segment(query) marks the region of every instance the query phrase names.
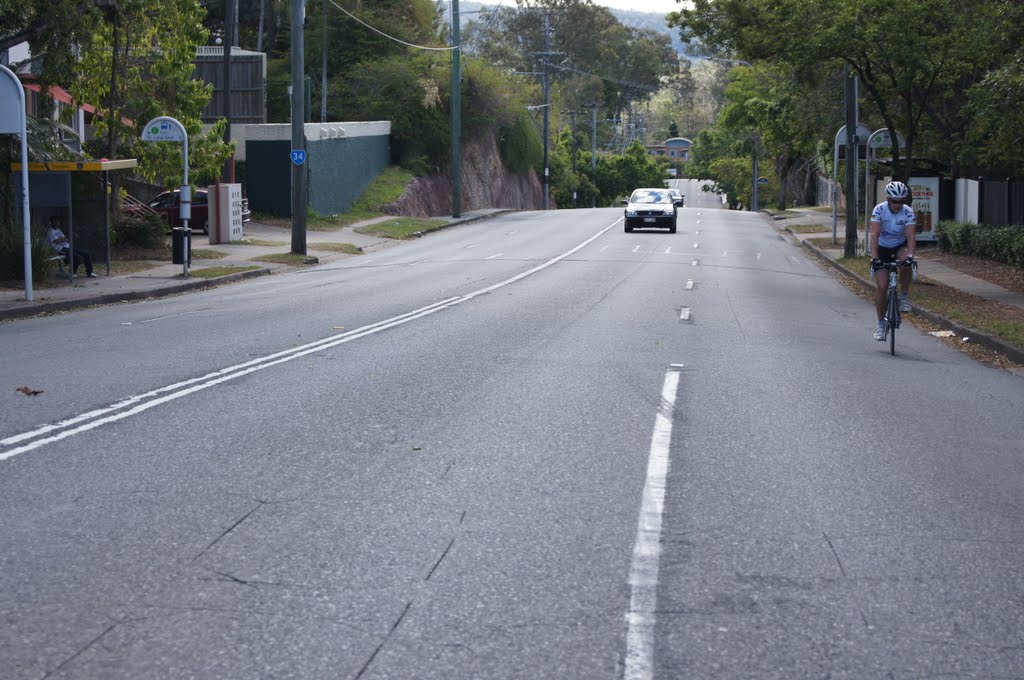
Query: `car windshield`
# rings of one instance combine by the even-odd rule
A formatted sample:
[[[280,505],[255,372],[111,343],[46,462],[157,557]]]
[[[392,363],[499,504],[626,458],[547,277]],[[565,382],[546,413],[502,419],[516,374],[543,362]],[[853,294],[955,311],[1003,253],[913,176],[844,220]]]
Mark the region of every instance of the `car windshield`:
[[[653,204],[669,202],[667,193],[654,191],[635,191],[631,197],[630,203],[649,204]]]

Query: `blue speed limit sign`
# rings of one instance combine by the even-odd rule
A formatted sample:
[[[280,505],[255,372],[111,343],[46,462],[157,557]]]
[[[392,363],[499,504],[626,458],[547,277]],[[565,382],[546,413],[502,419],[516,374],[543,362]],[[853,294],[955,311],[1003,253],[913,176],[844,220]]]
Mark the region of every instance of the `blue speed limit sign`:
[[[291,161],[296,165],[301,165],[305,162],[306,158],[306,150],[291,150]]]

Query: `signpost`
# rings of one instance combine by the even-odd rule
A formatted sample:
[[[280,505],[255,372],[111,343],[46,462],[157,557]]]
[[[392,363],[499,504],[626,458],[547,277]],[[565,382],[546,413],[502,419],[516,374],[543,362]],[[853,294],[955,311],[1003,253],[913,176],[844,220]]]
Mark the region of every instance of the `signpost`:
[[[191,215],[191,194],[188,182],[188,135],[183,125],[174,118],[166,116],[158,116],[147,123],[143,128],[142,141],[151,142],[181,142],[183,146],[183,181],[180,191],[180,216],[183,222],[181,237],[183,277],[187,277],[189,272],[190,258],[190,233],[189,222]]]
[[[832,192],[833,243],[837,243],[838,201],[838,181],[839,147],[847,145],[845,141],[846,133],[846,127],[844,124],[836,133],[834,145],[834,160],[833,169]],[[870,132],[865,125],[857,123],[855,139],[858,147],[861,139],[865,140],[870,136]],[[859,151],[855,149],[852,153],[847,148],[846,162],[856,164]],[[847,200],[856,200],[855,196],[848,196]]]
[[[882,128],[875,131],[867,138],[865,166],[865,236],[863,246],[863,254],[869,254],[870,250],[869,240],[870,226],[870,218],[873,207],[867,199],[867,194],[871,189],[871,166],[874,151],[879,149],[890,148],[892,143],[891,132],[889,128]],[[902,135],[897,130],[896,139],[901,148],[905,148],[906,144]]]
[[[23,251],[25,275],[25,300],[33,301],[29,189],[27,139],[24,90],[18,78],[7,67],[0,64],[0,134],[20,134],[23,234]]]

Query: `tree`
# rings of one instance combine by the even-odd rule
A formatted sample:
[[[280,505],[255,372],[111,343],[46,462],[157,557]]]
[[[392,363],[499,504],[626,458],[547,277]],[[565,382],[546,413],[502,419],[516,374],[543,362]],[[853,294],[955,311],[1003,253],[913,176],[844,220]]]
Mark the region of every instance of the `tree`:
[[[96,133],[105,140],[99,154],[114,159],[126,151],[139,159],[139,174],[170,187],[181,183],[181,150],[179,145],[147,144],[141,142],[139,126],[159,115],[169,115],[179,120],[189,134],[190,177],[199,181],[215,178],[231,152],[231,147],[223,143],[223,123],[203,135],[200,113],[210,99],[211,87],[192,78],[196,48],[206,41],[207,34],[201,22],[205,12],[197,0],[122,0],[119,10],[98,25],[92,40],[93,45],[105,47],[83,52],[70,88],[77,102],[94,104],[98,114],[94,122]]]
[[[959,157],[961,142],[954,133],[966,128],[966,90],[980,75],[1006,60],[1007,48],[1020,42],[1020,4],[1001,0],[921,0],[913,4],[873,0],[694,0],[692,7],[670,15],[670,24],[680,27],[683,38],[699,38],[708,48],[737,52],[749,60],[782,61],[797,69],[834,70],[844,61],[857,73],[862,90],[885,127],[903,132],[908,148],[901,151],[893,135],[893,157],[899,164],[897,175],[907,177],[911,171],[909,161],[925,122],[947,133],[945,144],[953,149],[949,156]],[[800,36],[800,40],[786,40],[781,36]]]
[[[973,115],[973,125],[965,134],[965,147],[971,151],[963,154],[965,162],[974,168],[983,163],[999,175],[1024,175],[1024,54],[1013,62],[991,72],[969,92],[968,113]]]
[[[470,22],[464,34],[465,51],[504,69],[525,72],[541,72],[546,60],[552,84],[561,91],[566,108],[574,109],[588,108],[595,103],[617,114],[624,103],[645,98],[660,87],[660,79],[675,72],[678,60],[667,37],[649,30],[624,27],[607,8],[594,5],[586,0],[542,0],[536,3],[517,0],[517,8],[500,6],[484,20]],[[545,25],[549,27],[550,50],[545,39]]]

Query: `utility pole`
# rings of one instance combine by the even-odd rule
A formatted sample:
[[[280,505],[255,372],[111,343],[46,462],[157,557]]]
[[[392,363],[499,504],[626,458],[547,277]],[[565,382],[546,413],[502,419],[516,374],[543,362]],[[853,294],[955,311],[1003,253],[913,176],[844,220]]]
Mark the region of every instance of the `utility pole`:
[[[574,110],[569,112],[571,116],[571,169],[575,182],[576,172],[576,153],[577,149],[576,132],[576,117],[578,112]],[[577,191],[575,187],[573,190],[573,200],[572,207],[577,208]]]
[[[235,18],[238,0],[225,0],[225,30],[224,43],[223,82],[222,94],[223,98],[223,111],[226,121],[225,131],[223,139],[228,145],[231,141],[231,54],[236,37],[235,30]],[[222,181],[226,183],[234,182],[234,157],[225,160],[222,172]]]
[[[544,29],[545,33],[545,51],[543,57],[543,83],[545,103],[543,124],[544,148],[543,209],[548,210],[550,206],[550,196],[549,147],[550,107],[549,66],[548,59],[550,55],[550,15],[545,13]]]
[[[844,82],[846,133],[846,165],[845,169],[846,203],[846,231],[844,249],[844,257],[852,258],[856,256],[857,222],[858,206],[857,193],[857,164],[859,153],[859,149],[857,137],[858,118],[857,109],[857,80],[849,65],[844,64]]]
[[[451,0],[452,16],[452,44],[451,57],[452,61],[451,82],[451,154],[453,191],[452,200],[452,217],[457,218],[461,217],[462,198],[461,175],[461,147],[460,143],[461,129],[461,60],[460,17],[458,0]]]
[[[597,126],[597,103],[591,103],[592,113],[592,143],[591,148],[592,152],[591,161],[591,165],[592,171],[596,169],[596,162],[597,150],[596,140]],[[592,208],[596,207],[596,191],[592,195]]]
[[[305,84],[304,77],[304,41],[303,37],[304,11],[304,0],[291,0],[291,72],[292,90],[291,101],[292,163],[291,182],[292,186],[291,201],[292,224],[291,253],[307,255],[306,238],[306,167],[304,125]]]
[[[327,0],[322,0],[322,51],[321,94],[321,106],[320,123],[326,122],[327,92],[327,45],[328,41],[327,36]]]

